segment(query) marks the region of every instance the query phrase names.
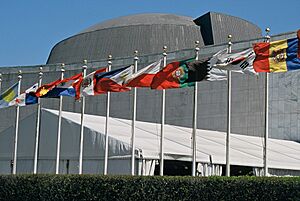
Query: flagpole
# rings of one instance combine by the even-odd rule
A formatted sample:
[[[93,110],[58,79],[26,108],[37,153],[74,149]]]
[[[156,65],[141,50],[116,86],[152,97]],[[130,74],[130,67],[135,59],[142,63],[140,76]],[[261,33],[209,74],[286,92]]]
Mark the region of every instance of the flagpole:
[[[14,145],[14,149],[13,166],[13,174],[16,174],[17,162],[17,151],[18,139],[19,123],[19,106],[17,103],[16,110],[16,114],[15,131]],[[18,77],[18,87],[17,98],[20,94],[21,88],[22,75],[22,72],[23,71],[19,70]]]
[[[133,89],[133,103],[132,124],[132,128],[131,145],[132,149],[131,164],[131,175],[134,175],[135,173],[135,129],[136,115],[136,111],[137,93],[137,89],[135,86]],[[137,71],[138,53],[137,49],[134,53],[134,73],[138,72]]]
[[[161,127],[160,150],[160,176],[163,176],[164,172],[164,133],[165,115],[165,89],[162,90],[162,91],[161,116]],[[164,46],[163,49],[163,65],[162,69],[166,66],[167,60],[167,56],[166,49],[167,51],[167,46]]]
[[[104,165],[104,175],[107,175],[108,161],[108,142],[109,138],[108,131],[109,120],[110,112],[110,92],[107,92],[107,98],[106,102],[107,106],[106,116],[105,131],[105,148]],[[111,69],[112,63],[111,58],[112,60],[112,55],[109,55],[108,58],[108,73]]]
[[[269,74],[270,73],[266,72],[265,77],[265,120],[265,129],[264,144],[263,153],[264,171],[264,176],[268,176],[268,156],[267,152],[268,144],[268,136],[269,130],[268,130],[269,112],[269,106],[268,108],[269,100]],[[269,37],[270,28],[266,28],[266,32],[265,41],[269,43],[270,41],[270,35]]]
[[[56,174],[59,174],[59,170],[60,154],[60,149],[61,133],[61,124],[62,114],[62,110],[63,96],[60,96],[59,99],[59,113],[58,122],[57,139],[57,148],[56,165]],[[65,70],[64,68],[65,66],[63,62],[61,65],[61,80],[65,79],[64,78],[64,74]]]
[[[81,119],[80,136],[80,145],[79,162],[79,174],[82,174],[83,155],[83,147],[84,131],[84,121],[85,105],[85,98],[83,95],[81,98]],[[84,79],[86,77],[87,61],[87,60],[84,60],[84,65],[82,67],[82,75]]]
[[[226,176],[230,176],[230,142],[231,124],[231,71],[229,70],[227,70],[227,85],[228,89],[227,90],[228,94],[227,105],[227,127],[226,144]],[[232,36],[230,35],[228,35],[228,53],[231,53],[232,42],[231,41]]]
[[[0,73],[0,95],[2,91],[2,73]]]
[[[35,144],[34,161],[34,168],[33,173],[36,174],[37,174],[38,159],[39,143],[40,127],[40,123],[41,105],[40,98],[38,98],[37,107],[37,111],[36,128],[36,135]],[[42,83],[42,75],[43,77],[42,67],[40,67],[39,70],[39,78],[38,87],[41,87]]]
[[[192,142],[193,155],[192,158],[192,176],[196,176],[196,159],[197,145],[196,141],[197,125],[197,115],[198,93],[197,94],[198,88],[198,83],[196,80],[194,88],[194,101],[193,118],[193,125]],[[198,44],[199,46],[199,41],[196,41],[195,44],[195,60],[198,61],[199,57],[199,49]]]

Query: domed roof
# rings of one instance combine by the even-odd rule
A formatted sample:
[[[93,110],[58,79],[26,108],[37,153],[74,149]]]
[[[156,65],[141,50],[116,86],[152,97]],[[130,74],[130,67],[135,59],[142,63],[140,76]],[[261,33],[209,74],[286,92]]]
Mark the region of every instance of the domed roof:
[[[115,58],[119,57],[123,58],[132,56],[132,54],[136,49],[143,55],[155,54],[160,53],[163,45],[167,46],[169,51],[176,51],[194,48],[196,39],[199,43],[199,47],[227,42],[227,38],[228,34],[232,34],[235,40],[243,40],[253,38],[257,38],[261,32],[258,27],[239,18],[234,17],[222,14],[208,12],[195,20],[190,17],[167,14],[156,13],[132,15],[109,20],[94,25],[75,35],[61,41],[52,48],[47,63],[67,63],[80,62],[84,59],[91,60],[95,60],[106,59],[110,53]]]
[[[193,22],[193,18],[185,16],[181,16],[170,14],[152,13],[148,13],[150,14],[141,14],[125,16],[105,21],[94,25],[80,32],[81,33],[91,32],[94,31],[109,28],[126,26],[141,25],[163,24],[166,24],[171,25],[169,24],[178,25],[192,25],[196,26],[197,25]]]

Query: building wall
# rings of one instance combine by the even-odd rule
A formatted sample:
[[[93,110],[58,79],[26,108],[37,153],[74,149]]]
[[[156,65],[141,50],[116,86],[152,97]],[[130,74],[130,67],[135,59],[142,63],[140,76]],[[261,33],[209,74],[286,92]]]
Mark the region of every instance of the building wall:
[[[60,63],[80,62],[84,59],[93,60],[105,59],[108,54],[113,54],[115,58],[131,56],[137,47],[143,55],[156,54],[158,49],[165,45],[167,46],[169,51],[175,51],[193,48],[196,40],[200,41],[199,46],[219,44],[227,42],[228,33],[233,35],[232,41],[237,41],[246,40],[261,37],[261,31],[259,27],[243,19],[220,13],[209,12],[194,20],[190,17],[167,14],[144,14],[121,17],[103,22],[90,27],[78,34],[68,38],[56,44],[51,51],[48,59],[47,64]]]
[[[170,50],[174,51],[187,48],[192,48],[196,40],[200,41],[200,46],[204,45],[200,31],[198,26],[176,25],[164,25],[154,24],[152,25],[136,25],[132,26],[110,28],[79,34],[62,41],[55,45],[51,52],[47,63],[76,62],[80,62],[84,59],[93,60],[103,59],[107,55],[112,54],[117,57],[131,56],[138,46],[139,50],[142,54],[150,54],[157,53],[157,49],[161,49],[165,44]]]
[[[259,27],[250,22],[234,16],[227,15],[220,13],[209,12],[205,14],[194,20],[195,23],[200,26],[201,31],[202,35],[205,45],[210,45],[224,43],[226,40],[228,35],[230,34],[233,36],[232,41],[234,42],[248,39],[253,39],[261,37],[261,31]]]
[[[293,139],[299,142],[300,140],[299,134],[300,128],[300,92],[299,84],[300,72],[298,71],[291,71],[293,72],[281,73],[273,74],[270,78],[270,131],[272,135],[278,138],[289,139]]]

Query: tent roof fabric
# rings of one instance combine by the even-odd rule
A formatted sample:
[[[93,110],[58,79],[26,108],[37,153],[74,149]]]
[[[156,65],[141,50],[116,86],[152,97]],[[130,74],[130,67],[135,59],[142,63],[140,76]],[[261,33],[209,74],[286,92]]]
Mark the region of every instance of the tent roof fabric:
[[[263,138],[259,137],[231,134],[231,140],[230,159],[231,165],[235,165],[257,167],[263,167],[263,150],[262,146],[263,142]],[[192,135],[192,129],[184,127],[169,125],[165,125],[164,151],[165,159],[173,160],[192,161],[192,143],[191,139]],[[269,168],[280,169],[300,170],[300,143],[292,141],[273,139],[269,139],[268,144],[268,162]],[[211,155],[213,164],[225,164],[225,151],[226,133],[222,132],[197,129],[197,162],[209,163]],[[160,135],[160,124],[136,121],[136,130],[135,139],[136,147],[140,152],[143,158],[148,159],[159,159]],[[130,144],[131,132],[131,120],[120,119],[110,117],[108,131],[110,137],[122,142],[126,145]],[[85,114],[84,119],[84,126],[89,129],[96,131],[101,135],[104,135],[106,118],[102,116],[98,116]],[[62,118],[63,118],[80,126],[80,113],[62,112]],[[43,112],[51,113],[58,116],[58,110],[43,109]]]

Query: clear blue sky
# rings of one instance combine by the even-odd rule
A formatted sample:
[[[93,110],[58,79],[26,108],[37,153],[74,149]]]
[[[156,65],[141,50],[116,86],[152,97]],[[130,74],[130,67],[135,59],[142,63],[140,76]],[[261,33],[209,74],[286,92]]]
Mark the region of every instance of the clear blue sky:
[[[284,1],[274,0],[253,0],[249,1],[243,0],[47,0],[2,0],[0,7],[0,20],[1,24],[0,39],[0,66],[19,66],[39,64],[45,64],[51,48],[59,41],[73,35],[90,26],[99,22],[121,16],[143,13],[169,13],[188,16],[195,18],[209,11],[219,12],[239,17],[247,20],[257,25],[263,30],[268,26],[271,28],[271,35],[285,32],[294,31],[300,28],[300,0],[288,0]]]

